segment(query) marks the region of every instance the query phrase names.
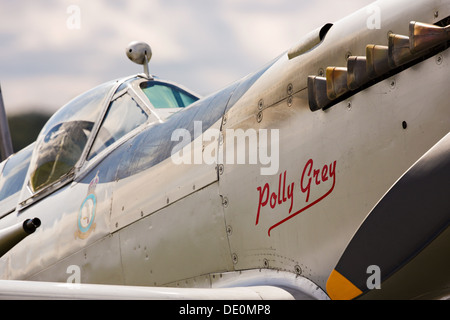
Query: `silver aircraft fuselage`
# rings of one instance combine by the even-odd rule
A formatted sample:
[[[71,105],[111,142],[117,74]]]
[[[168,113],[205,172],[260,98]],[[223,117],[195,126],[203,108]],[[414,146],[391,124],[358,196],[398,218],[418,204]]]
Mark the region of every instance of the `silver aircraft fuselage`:
[[[411,1],[377,1],[372,10],[364,8],[344,19],[313,32],[259,71],[167,117],[154,118],[126,134],[115,144],[90,159],[86,148],[71,175],[34,195],[29,186],[33,178],[28,170],[22,189],[0,221],[0,229],[37,217],[42,223],[35,233],[25,238],[0,259],[0,279],[66,282],[77,278],[81,283],[160,287],[215,288],[265,285],[283,287],[309,298],[353,298],[362,294],[393,298],[440,297],[448,293],[448,272],[435,271],[449,265],[448,252],[439,260],[426,250],[434,245],[443,255],[449,247],[448,217],[437,221],[430,212],[422,212],[437,226],[402,261],[391,264],[373,261],[366,266],[380,266],[383,281],[395,281],[395,272],[408,271],[405,277],[384,290],[367,290],[336,266],[359,228],[381,200],[412,166],[450,132],[450,92],[448,88],[450,68],[449,38],[424,44],[417,52],[388,45],[395,35],[410,36],[411,21],[444,27],[450,12],[450,1],[433,0]],[[144,75],[116,81],[105,99],[105,109],[125,83],[133,90],[133,81],[143,81]],[[372,61],[373,74],[351,72],[349,61]],[[374,237],[383,235],[392,227],[401,229],[402,223],[394,226],[382,225],[371,228]],[[413,234],[393,242],[392,247],[416,242]],[[400,206],[393,210],[408,227],[408,214]],[[367,245],[367,255],[386,248]],[[103,110],[92,130],[101,128]],[[381,12],[379,24],[372,21],[377,10]],[[419,264],[420,252],[431,256]],[[362,81],[350,83],[349,73]],[[95,145],[94,134],[85,147]],[[424,185],[423,189],[432,189],[434,185]],[[135,90],[136,100],[142,94]]]

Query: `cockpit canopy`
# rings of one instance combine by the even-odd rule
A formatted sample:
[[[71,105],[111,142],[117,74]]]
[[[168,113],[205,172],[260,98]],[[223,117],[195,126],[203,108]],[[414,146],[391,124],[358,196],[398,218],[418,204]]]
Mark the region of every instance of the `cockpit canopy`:
[[[162,122],[172,114],[188,106],[200,98],[196,95],[173,84],[158,80],[150,80],[140,77],[134,77],[128,80],[109,82],[99,86],[79,96],[71,101],[54,114],[44,127],[38,137],[30,164],[28,184],[31,192],[35,194],[48,187],[73,175],[76,169],[94,158],[123,137],[142,125]]]
[[[177,87],[173,85],[156,81],[149,81],[140,83],[140,87],[155,108],[165,108],[163,109],[172,108],[183,108],[188,106],[194,102],[198,100],[198,98],[186,92],[182,91]]]
[[[107,83],[91,90],[74,99],[54,114],[44,127],[39,135],[31,163],[30,188],[35,192],[51,184],[65,175],[69,174],[79,160],[93,129],[95,122],[98,118],[105,100],[107,99],[108,92],[112,90],[114,83]]]

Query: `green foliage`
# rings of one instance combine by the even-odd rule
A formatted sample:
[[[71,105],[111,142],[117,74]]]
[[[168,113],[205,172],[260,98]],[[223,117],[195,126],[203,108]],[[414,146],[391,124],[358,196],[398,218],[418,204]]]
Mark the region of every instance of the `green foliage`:
[[[17,152],[35,141],[39,133],[51,115],[47,114],[40,113],[34,112],[36,113],[21,114],[8,117],[9,128],[10,128],[14,152]]]

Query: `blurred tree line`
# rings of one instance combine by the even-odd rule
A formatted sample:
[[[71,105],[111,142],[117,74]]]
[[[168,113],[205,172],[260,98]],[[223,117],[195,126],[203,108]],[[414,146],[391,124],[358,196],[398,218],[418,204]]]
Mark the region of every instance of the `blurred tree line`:
[[[32,113],[13,115],[8,117],[8,122],[11,134],[12,141],[14,152],[17,152],[35,141],[38,135],[45,124],[51,115],[37,112]]]

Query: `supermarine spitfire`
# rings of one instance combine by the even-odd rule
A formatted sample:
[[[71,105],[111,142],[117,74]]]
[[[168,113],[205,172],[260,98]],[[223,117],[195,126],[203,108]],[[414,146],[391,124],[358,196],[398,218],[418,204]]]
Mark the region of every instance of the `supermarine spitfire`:
[[[450,297],[450,233],[448,229],[450,213],[450,87],[450,1],[444,0],[379,1],[333,24],[327,24],[299,40],[294,46],[256,72],[205,98],[187,89],[149,74],[150,46],[137,41],[125,49],[129,59],[144,66],[144,73],[105,83],[77,97],[55,113],[42,130],[36,142],[0,163],[0,298],[60,297],[65,298],[236,299],[445,299]],[[379,21],[371,23],[373,12],[379,12]],[[77,282],[76,290],[60,283]]]

